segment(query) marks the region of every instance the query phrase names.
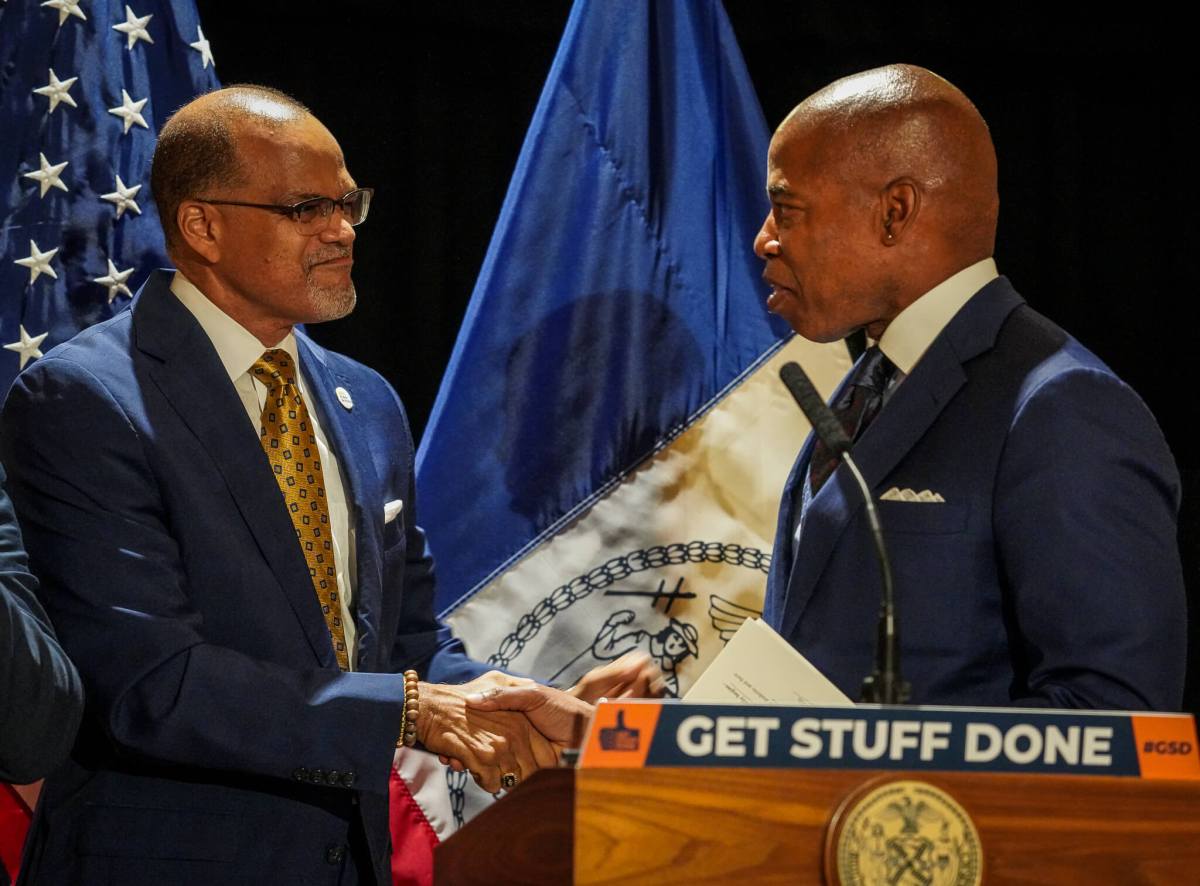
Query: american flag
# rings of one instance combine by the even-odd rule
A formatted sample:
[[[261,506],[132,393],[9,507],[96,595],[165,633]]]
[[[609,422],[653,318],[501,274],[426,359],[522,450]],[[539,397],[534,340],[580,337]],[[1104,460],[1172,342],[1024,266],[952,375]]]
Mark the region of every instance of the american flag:
[[[0,399],[21,367],[86,327],[123,309],[150,270],[167,264],[158,217],[149,192],[150,161],[158,129],[174,110],[197,94],[219,86],[213,56],[192,0],[0,0],[0,346]]]
[[[130,0],[130,5],[109,0],[0,0],[0,346],[0,401],[21,368],[87,326],[121,311],[150,270],[167,263],[158,217],[149,193],[150,160],[159,125],[191,96],[218,86],[211,49],[202,31],[193,0]],[[0,860],[14,874],[28,811],[0,784]],[[23,793],[31,803],[37,791]]]

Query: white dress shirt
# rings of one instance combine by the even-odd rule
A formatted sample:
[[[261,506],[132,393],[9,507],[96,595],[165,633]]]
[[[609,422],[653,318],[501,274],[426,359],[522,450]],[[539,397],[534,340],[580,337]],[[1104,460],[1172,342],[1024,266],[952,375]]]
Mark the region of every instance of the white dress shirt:
[[[936,338],[973,295],[999,275],[994,260],[989,257],[956,273],[923,295],[900,312],[888,325],[878,343],[880,349],[897,368],[900,379],[907,377]]]
[[[256,434],[261,434],[261,415],[268,391],[267,387],[253,376],[250,369],[267,349],[257,338],[216,306],[182,274],[176,271],[170,289],[192,314],[208,336],[245,409],[247,417]],[[298,353],[294,332],[290,332],[283,340],[274,346],[287,352],[298,369],[297,383],[308,408],[322,465],[327,504],[331,523],[338,593],[351,670],[356,664],[356,627],[353,615],[355,584],[355,555],[354,532],[349,522],[349,511],[338,461],[323,431],[313,400],[308,394],[308,385]]]

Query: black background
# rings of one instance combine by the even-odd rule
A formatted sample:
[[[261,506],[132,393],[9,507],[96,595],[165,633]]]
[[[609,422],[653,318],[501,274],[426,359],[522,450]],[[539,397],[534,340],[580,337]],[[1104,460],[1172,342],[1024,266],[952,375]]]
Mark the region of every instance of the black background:
[[[1200,530],[1200,449],[1188,438],[1197,400],[1185,387],[1194,381],[1194,246],[1200,226],[1194,201],[1194,48],[1184,43],[1189,27],[1144,7],[1106,16],[1093,4],[1036,10],[1021,4],[986,10],[946,5],[728,0],[726,6],[770,127],[802,98],[838,76],[892,61],[910,61],[940,72],[970,95],[990,124],[1000,157],[1001,217],[996,255],[999,266],[1033,306],[1064,326],[1141,393],[1159,419],[1185,478],[1181,539],[1192,597],[1200,586],[1196,539]],[[355,179],[378,190],[371,214],[355,246],[359,307],[350,318],[310,329],[320,342],[379,369],[401,393],[419,436],[431,407],[525,132],[569,12],[569,3],[549,0],[416,4],[353,0],[319,4],[283,0],[199,0],[200,14],[223,83],[260,82],[284,89],[308,104],[339,138]],[[1187,706],[1200,708],[1200,676],[1193,665]],[[1193,663],[1200,654],[1197,605],[1191,606]]]

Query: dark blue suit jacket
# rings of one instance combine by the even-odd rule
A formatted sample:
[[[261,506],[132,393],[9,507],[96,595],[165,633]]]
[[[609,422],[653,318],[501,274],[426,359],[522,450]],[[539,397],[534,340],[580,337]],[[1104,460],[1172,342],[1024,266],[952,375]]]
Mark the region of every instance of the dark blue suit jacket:
[[[894,567],[904,676],[912,682],[914,703],[1174,710],[1181,704],[1185,662],[1185,599],[1175,531],[1180,489],[1176,466],[1155,421],[1137,395],[1079,343],[1028,307],[1003,276],[977,293],[942,332],[855,445],[853,453],[876,497],[892,487],[939,493],[944,504],[881,501],[881,519]],[[855,700],[872,665],[881,582],[859,494],[843,465],[810,503],[798,551],[792,557],[792,540],[812,443],[804,446],[785,489],[763,617]]]
[[[0,439],[32,566],[43,582],[43,600],[85,681],[89,709],[71,760],[48,780],[26,856],[30,883],[333,883],[388,878],[387,781],[402,710],[402,668],[417,667],[430,680],[455,683],[486,670],[469,659],[432,613],[433,576],[423,534],[414,521],[413,448],[406,417],[394,392],[378,374],[296,335],[311,400],[340,463],[356,533],[358,673],[340,672],[290,520],[257,436],[206,334],[169,289],[170,273],[158,272],[144,286],[129,311],[85,331],[35,363],[18,378],[5,405]],[[401,515],[385,526],[384,503],[403,499]],[[352,394],[353,409],[338,404],[338,386]]]
[[[35,594],[38,583],[28,568],[19,528],[5,489],[5,471],[0,465],[0,780],[24,785],[43,777],[65,758],[73,742],[83,708],[82,687],[77,672],[61,648],[46,615]],[[7,878],[0,864],[0,883]]]

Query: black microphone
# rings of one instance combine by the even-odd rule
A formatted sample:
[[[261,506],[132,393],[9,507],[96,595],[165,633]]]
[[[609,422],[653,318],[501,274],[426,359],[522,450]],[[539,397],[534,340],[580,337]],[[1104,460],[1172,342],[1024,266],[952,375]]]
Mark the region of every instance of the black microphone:
[[[788,362],[781,367],[779,374],[781,379],[812,426],[818,437],[836,457],[841,458],[850,451],[852,444],[838,420],[814,387],[804,371],[797,362]]]
[[[883,585],[874,670],[862,683],[862,702],[895,705],[905,703],[909,697],[909,684],[902,680],[899,664],[899,642],[895,611],[893,576],[885,545],[880,519],[872,495],[858,467],[850,455],[852,444],[836,417],[820,396],[799,364],[791,361],[780,368],[780,377],[824,445],[848,466],[861,491],[881,573]]]

